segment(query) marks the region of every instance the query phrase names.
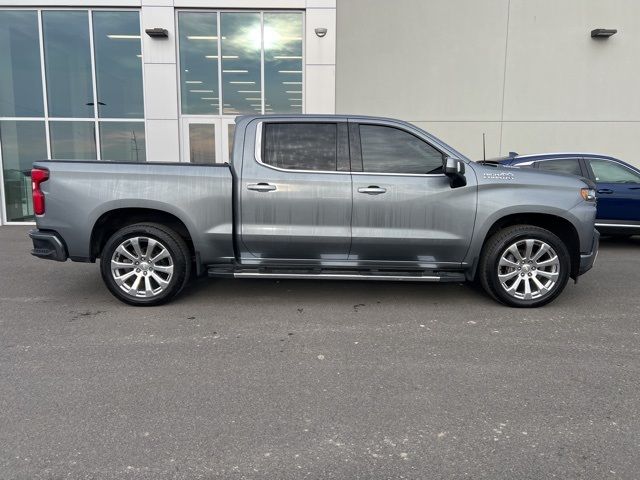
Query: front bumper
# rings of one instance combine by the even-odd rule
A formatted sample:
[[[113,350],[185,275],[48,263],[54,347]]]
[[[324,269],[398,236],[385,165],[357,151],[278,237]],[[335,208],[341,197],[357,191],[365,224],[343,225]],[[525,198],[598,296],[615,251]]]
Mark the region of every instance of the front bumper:
[[[36,229],[29,232],[29,237],[32,239],[33,247],[31,254],[40,258],[53,260],[62,262],[67,260],[68,256],[66,246],[61,237],[54,231],[46,231]]]
[[[593,239],[592,248],[590,253],[580,255],[580,263],[579,268],[578,275],[581,275],[585,273],[590,270],[593,266],[597,257],[599,247],[599,243],[600,233],[595,229]]]

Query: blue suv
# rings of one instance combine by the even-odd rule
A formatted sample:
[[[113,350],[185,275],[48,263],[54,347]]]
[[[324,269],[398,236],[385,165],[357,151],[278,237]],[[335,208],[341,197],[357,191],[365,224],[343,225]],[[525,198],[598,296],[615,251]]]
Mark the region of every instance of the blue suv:
[[[596,184],[597,196],[597,210],[596,227],[602,234],[620,236],[627,236],[640,234],[640,170],[616,158],[604,155],[580,153],[555,153],[551,154],[519,155],[512,153],[508,158],[500,159],[498,163],[507,166],[536,168],[542,170],[571,174],[589,179]]]

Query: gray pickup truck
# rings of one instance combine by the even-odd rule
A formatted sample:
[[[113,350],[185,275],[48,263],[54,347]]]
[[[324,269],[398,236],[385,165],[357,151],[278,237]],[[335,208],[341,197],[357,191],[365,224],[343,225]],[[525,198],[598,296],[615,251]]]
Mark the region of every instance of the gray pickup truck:
[[[192,276],[205,274],[212,277],[457,282],[477,280],[494,299],[513,307],[538,307],[558,297],[570,277],[575,279],[592,267],[598,250],[598,232],[593,228],[596,211],[595,193],[586,182],[568,175],[474,163],[440,140],[413,125],[397,120],[358,116],[270,115],[237,117],[232,164],[202,165],[179,163],[125,163],[66,161],[35,162],[32,177],[37,229],[30,232],[34,256],[61,261],[100,262],[101,275],[110,291],[120,300],[133,305],[158,305],[176,296]]]

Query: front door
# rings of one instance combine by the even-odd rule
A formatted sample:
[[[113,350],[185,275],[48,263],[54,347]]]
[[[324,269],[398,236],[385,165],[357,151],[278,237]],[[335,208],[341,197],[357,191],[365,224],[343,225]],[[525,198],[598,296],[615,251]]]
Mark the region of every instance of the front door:
[[[597,220],[614,221],[621,223],[627,221],[640,222],[640,175],[622,164],[609,159],[588,159],[597,187]]]
[[[352,241],[349,259],[364,262],[400,262],[405,265],[426,268],[442,267],[459,265],[466,253],[472,236],[476,206],[476,183],[472,175],[467,176],[468,186],[452,189],[449,180],[442,172],[443,153],[413,132],[391,125],[354,123],[350,127],[350,139],[353,146],[351,156],[354,166],[353,178],[352,198],[353,202]]]
[[[310,121],[254,121],[247,129],[248,138],[256,138],[256,147],[243,151],[242,175],[240,184],[241,226],[241,254],[243,262],[248,263],[254,258],[258,264],[263,259],[278,259],[286,263],[293,262],[327,264],[334,260],[347,260],[351,234],[351,179],[348,164],[347,122]]]

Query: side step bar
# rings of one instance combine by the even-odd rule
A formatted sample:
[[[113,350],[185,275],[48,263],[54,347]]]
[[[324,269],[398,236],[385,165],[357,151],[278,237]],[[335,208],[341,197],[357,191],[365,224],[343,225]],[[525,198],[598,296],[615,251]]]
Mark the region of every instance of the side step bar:
[[[391,281],[420,282],[455,282],[460,283],[465,282],[465,275],[461,272],[426,272],[423,274],[405,274],[401,272],[387,273],[389,274],[369,273],[348,272],[322,273],[297,272],[285,271],[281,272],[273,271],[266,272],[254,271],[241,271],[223,270],[215,268],[208,268],[208,277],[263,279],[294,279],[311,280],[315,279],[326,280],[356,280]]]
[[[437,282],[441,281],[441,276],[411,275],[387,275],[365,274],[355,274],[321,273],[316,274],[300,273],[271,273],[249,272],[237,272],[232,275],[236,278],[261,278],[284,279],[312,279],[335,280],[368,280],[391,281],[405,281],[428,282]]]

